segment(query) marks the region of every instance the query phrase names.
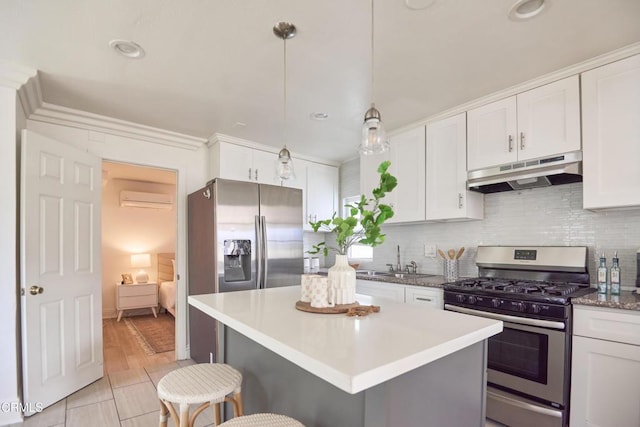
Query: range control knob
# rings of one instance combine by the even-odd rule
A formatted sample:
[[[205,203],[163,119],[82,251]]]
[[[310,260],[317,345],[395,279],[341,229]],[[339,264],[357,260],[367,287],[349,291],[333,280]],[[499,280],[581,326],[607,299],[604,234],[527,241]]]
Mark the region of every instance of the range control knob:
[[[516,305],[516,309],[521,312],[525,312],[527,308],[526,304],[522,302],[519,302],[514,305]]]
[[[540,313],[541,309],[541,307],[537,304],[531,304],[531,311],[536,314]]]
[[[491,301],[493,307],[495,308],[499,308],[501,304],[501,301],[499,299],[495,298]]]
[[[477,300],[478,299],[474,296],[469,296],[468,299],[468,303],[471,304],[475,304]]]
[[[461,303],[465,302],[465,296],[463,295],[458,294],[457,296],[456,294],[456,300]]]

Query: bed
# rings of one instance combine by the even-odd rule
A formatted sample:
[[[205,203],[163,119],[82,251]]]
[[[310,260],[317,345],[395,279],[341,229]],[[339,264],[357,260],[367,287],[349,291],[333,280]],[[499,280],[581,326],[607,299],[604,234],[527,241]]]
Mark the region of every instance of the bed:
[[[175,253],[158,253],[158,270],[157,275],[159,287],[159,293],[158,295],[160,306],[175,317],[176,315],[176,308],[175,304],[176,300],[175,262]]]

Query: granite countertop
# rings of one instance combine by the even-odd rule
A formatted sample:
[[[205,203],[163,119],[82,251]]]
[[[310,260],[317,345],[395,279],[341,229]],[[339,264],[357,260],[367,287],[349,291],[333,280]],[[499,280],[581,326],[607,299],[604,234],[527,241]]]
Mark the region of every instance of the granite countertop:
[[[609,308],[628,310],[640,311],[640,295],[638,295],[637,291],[622,291],[621,295],[617,296],[608,294],[602,294],[592,293],[579,298],[575,298],[571,300],[573,305],[578,305],[595,306]]]
[[[348,393],[354,394],[377,385],[500,333],[504,327],[501,321],[475,317],[443,310],[433,310],[363,295],[357,296],[360,303],[381,305],[381,310],[364,318],[349,317],[342,314],[323,314],[303,312],[296,309],[295,304],[300,297],[300,286],[285,287],[192,296],[187,297],[189,304],[320,378]]]
[[[415,276],[406,273],[403,278],[379,274],[372,275],[362,271],[357,272],[355,277],[359,280],[367,280],[379,282],[383,282],[393,284],[398,284],[414,286],[436,288],[443,288],[443,284],[447,282],[442,275],[437,275],[419,274]],[[328,270],[327,268],[322,268],[318,271],[310,274],[326,275]]]

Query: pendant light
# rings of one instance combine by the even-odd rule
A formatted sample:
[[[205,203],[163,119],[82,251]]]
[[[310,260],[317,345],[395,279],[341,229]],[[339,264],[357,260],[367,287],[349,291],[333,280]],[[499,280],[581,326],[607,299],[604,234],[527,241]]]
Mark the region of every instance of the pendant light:
[[[370,155],[382,153],[389,150],[389,144],[381,117],[380,113],[375,107],[375,105],[372,101],[371,107],[366,111],[362,128],[362,139],[359,150],[361,155]],[[371,96],[374,97],[374,0],[371,0]]]
[[[287,68],[286,45],[287,39],[293,38],[296,34],[296,26],[287,22],[279,22],[272,28],[275,35],[284,41],[284,56],[283,100],[283,115],[284,127],[283,136],[285,141],[285,145],[280,151],[278,155],[277,168],[277,174],[281,180],[294,179],[294,173],[293,164],[290,153],[286,146],[287,134]]]

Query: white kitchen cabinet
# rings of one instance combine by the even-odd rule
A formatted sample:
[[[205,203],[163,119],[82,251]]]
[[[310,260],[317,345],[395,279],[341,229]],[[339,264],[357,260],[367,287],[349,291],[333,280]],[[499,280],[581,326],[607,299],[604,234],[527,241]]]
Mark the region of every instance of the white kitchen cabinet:
[[[398,186],[382,201],[392,206],[395,215],[386,222],[388,223],[401,223],[425,220],[425,127],[421,126],[414,129],[401,133],[390,138],[391,146],[389,156],[391,163],[388,171],[398,179]]]
[[[465,112],[452,117],[428,124],[426,128],[426,220],[463,219],[482,219],[484,215],[484,196],[480,193],[467,191],[466,144],[466,121]]]
[[[365,280],[356,280],[356,293],[366,295],[388,299],[398,302],[404,303],[405,299],[405,291],[403,285]]]
[[[218,177],[228,179],[276,185],[280,185],[280,180],[276,173],[277,159],[277,153],[270,152],[259,150],[244,146],[225,142],[218,142],[214,148],[215,152],[211,159],[212,178]]]
[[[585,209],[617,208],[621,207],[640,206],[640,144],[638,140],[640,133],[640,54],[632,57],[597,68],[582,74],[583,156],[583,205]]]
[[[579,79],[576,75],[468,111],[468,170],[473,170],[579,150],[581,146],[580,133],[580,104]]]
[[[395,283],[374,281],[359,279],[356,282],[356,293],[371,296],[389,299],[399,302],[416,305],[421,305],[428,308],[443,309],[443,289],[406,285]]]
[[[443,289],[408,286],[405,289],[405,301],[407,304],[420,305],[430,308],[443,309]]]
[[[331,218],[334,212],[341,216],[341,210],[339,206],[339,172],[337,167],[330,166],[307,161],[306,170],[306,189],[305,193],[306,205],[306,218],[304,222],[305,229],[311,230],[308,221],[316,221]]]
[[[390,138],[390,151],[380,154],[360,157],[360,185],[361,193],[370,198],[372,197],[372,190],[379,186],[380,175],[377,171],[379,165],[384,161],[388,160],[392,163],[387,171],[398,179],[398,186],[383,199],[383,203],[391,206],[394,211],[394,217],[386,221],[388,224],[421,221],[425,221],[425,129],[423,125],[414,129],[401,133]]]
[[[636,426],[640,425],[640,405],[637,400],[640,393],[640,312],[632,311],[574,305],[574,329],[572,357],[571,408],[570,425],[574,427]]]

